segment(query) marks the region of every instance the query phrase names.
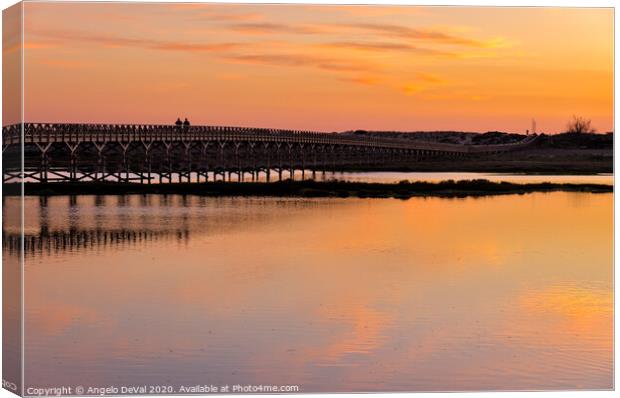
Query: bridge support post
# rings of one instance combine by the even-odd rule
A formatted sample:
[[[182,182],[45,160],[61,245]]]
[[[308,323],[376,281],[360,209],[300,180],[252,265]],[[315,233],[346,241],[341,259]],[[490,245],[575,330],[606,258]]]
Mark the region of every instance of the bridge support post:
[[[257,178],[256,176],[255,178],[255,173],[258,169],[257,166],[255,148],[254,150],[255,144],[251,142],[248,142],[249,156],[251,159],[251,167],[250,165],[251,171],[250,170],[251,176],[251,181],[254,182]]]
[[[293,144],[287,142],[288,156],[289,165],[288,163],[289,172],[290,180],[294,181],[294,168],[293,149]]]
[[[315,144],[311,144],[310,147],[310,151],[312,154],[312,179],[315,180],[316,178],[317,159],[316,154],[316,148]]]
[[[140,140],[145,150],[145,157],[147,169],[147,184],[151,184],[151,175],[152,163],[150,150],[152,143],[152,141],[148,143],[147,144],[144,140]],[[140,179],[141,179],[141,183],[144,183],[144,170],[141,170]]]
[[[235,161],[238,177],[238,182],[242,182],[243,180],[243,176],[241,168],[239,153],[239,149],[241,144],[242,143],[236,142],[234,144],[234,149]]]
[[[202,160],[204,163],[204,170],[205,182],[208,182],[209,178],[208,177],[208,169],[209,171],[208,158],[207,154],[209,143],[207,142],[202,142],[202,150],[201,152],[202,156]]]
[[[147,184],[149,184],[149,186],[152,182],[152,161],[150,152],[148,153],[147,154]]]
[[[184,147],[185,151],[185,156],[187,163],[187,169],[186,182],[191,182],[191,165],[192,167],[191,158],[191,153],[190,148],[191,142],[189,142],[183,141],[182,143]],[[179,182],[182,182],[182,177],[184,173],[180,172],[179,175]]]
[[[226,177],[227,163],[224,154],[224,149],[226,145],[226,141],[222,141],[218,142],[219,146],[218,151],[218,165],[222,170],[222,181],[226,182]]]
[[[304,144],[302,143],[300,144],[299,145],[299,149],[301,160],[301,180],[303,181],[305,178],[305,151]]]
[[[269,150],[268,151],[270,144],[267,142],[263,142],[263,154],[265,155],[266,159],[266,171],[265,169],[266,176],[266,182],[270,182],[271,162],[270,163],[271,158],[271,154]]]
[[[80,144],[79,140],[77,143],[73,144],[69,142],[65,142],[70,151],[70,159],[69,176],[69,180],[72,181],[76,181],[77,179],[77,150]]]
[[[129,141],[127,144],[121,143],[120,144],[122,148],[123,152],[123,170],[125,174],[125,182],[129,182],[129,167],[127,155],[127,151],[130,145]],[[119,175],[119,180],[122,179],[121,174],[120,172]]]
[[[105,180],[104,156],[103,150],[105,146],[106,143],[101,143],[95,142],[94,145],[97,151],[98,160],[97,167],[94,180],[97,181],[101,181]],[[99,174],[101,174],[101,177],[99,177]]]
[[[43,154],[41,175],[40,177],[42,182],[48,182],[48,159],[47,154]]]
[[[168,183],[172,183],[172,168],[170,152],[171,147],[171,143],[164,141],[163,144],[165,148],[166,155],[166,163],[168,171],[169,172],[165,174],[163,170],[160,171],[160,183],[163,183],[163,181],[167,174],[168,182]]]
[[[43,145],[36,144],[37,148],[41,151],[41,160],[39,174],[39,182],[48,182],[48,173],[49,161],[47,153],[52,144],[48,143],[49,144]]]

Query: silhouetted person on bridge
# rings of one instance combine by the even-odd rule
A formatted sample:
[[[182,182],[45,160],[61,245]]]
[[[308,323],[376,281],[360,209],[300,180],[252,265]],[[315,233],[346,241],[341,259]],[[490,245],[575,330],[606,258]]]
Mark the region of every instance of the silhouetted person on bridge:
[[[180,118],[177,118],[177,121],[175,123],[176,126],[178,127],[182,126],[183,123]]]
[[[184,128],[185,127],[189,127],[190,125],[190,123],[188,119],[186,117],[183,123]]]

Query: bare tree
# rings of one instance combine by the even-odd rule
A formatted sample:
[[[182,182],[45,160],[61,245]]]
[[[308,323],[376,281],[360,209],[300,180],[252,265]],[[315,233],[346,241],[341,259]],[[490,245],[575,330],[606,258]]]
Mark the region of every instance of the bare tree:
[[[568,122],[567,127],[567,133],[578,133],[582,134],[591,133],[595,133],[596,131],[591,125],[591,120],[578,116],[573,116],[572,120]]]

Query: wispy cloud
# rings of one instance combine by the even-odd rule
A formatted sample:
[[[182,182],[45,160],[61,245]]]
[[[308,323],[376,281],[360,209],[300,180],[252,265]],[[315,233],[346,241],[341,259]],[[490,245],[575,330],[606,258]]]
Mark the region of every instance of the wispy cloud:
[[[276,23],[241,23],[228,25],[229,28],[235,31],[247,34],[311,34],[320,33],[321,29],[317,27],[301,25],[291,25]]]
[[[444,79],[439,76],[435,74],[419,72],[415,75],[418,80],[429,83],[443,83]]]
[[[382,78],[374,76],[347,76],[339,78],[339,80],[352,83],[364,85],[375,85],[380,83],[384,80]]]
[[[479,40],[442,32],[438,30],[413,28],[407,26],[387,24],[363,23],[353,24],[343,25],[350,28],[373,32],[381,35],[403,39],[428,41],[441,44],[446,44],[485,48],[496,44],[499,39],[488,41]]]
[[[48,42],[55,41],[62,43],[68,41],[96,44],[108,47],[133,47],[146,49],[170,51],[195,52],[214,52],[232,50],[244,46],[244,43],[227,42],[221,43],[193,43],[177,41],[165,41],[150,39],[104,35],[91,34],[83,32],[71,31],[49,30],[51,31],[37,32],[41,36],[46,38]]]
[[[190,3],[170,3],[165,5],[170,9],[183,10],[189,10],[193,12],[196,10],[206,10],[211,9],[218,6],[212,4]]]
[[[405,14],[408,15],[420,15],[428,13],[429,8],[416,6],[390,6],[368,5],[333,5],[328,7],[330,11],[338,11],[350,15],[358,17],[380,17],[397,15],[401,16]]]
[[[422,41],[428,43],[476,48],[503,48],[515,44],[501,37],[484,40],[467,37],[447,28],[441,29],[415,28],[407,26],[392,24],[368,23],[336,24],[296,25],[280,23],[262,22],[238,23],[228,24],[227,28],[240,33],[252,35],[285,34],[313,35],[320,34],[326,34],[351,37],[357,31],[362,31],[384,37],[406,41],[406,43],[356,43],[357,49],[380,50],[407,50],[422,53],[433,53],[437,55],[450,55],[450,53],[431,49],[418,47],[411,44],[410,41]],[[455,30],[464,30],[460,28]]]
[[[381,42],[333,42],[323,44],[323,46],[368,51],[399,51],[423,55],[450,57],[454,57],[458,55],[451,52],[427,48],[415,46],[407,43]]]
[[[405,94],[410,96],[416,94],[420,92],[426,88],[422,85],[417,83],[408,83],[403,86],[403,90]]]
[[[400,87],[405,94],[410,96],[418,94],[432,89],[437,87],[446,85],[446,80],[438,75],[430,73],[420,72],[416,72],[410,80],[406,83]]]
[[[52,30],[38,33],[51,43],[63,44],[69,41],[75,43],[96,44],[105,47],[118,47],[137,48],[150,50],[171,51],[194,53],[212,53],[220,59],[228,62],[245,63],[292,67],[310,67],[326,71],[337,72],[366,72],[373,68],[361,59],[346,59],[339,57],[317,55],[312,51],[295,46],[277,44],[278,52],[265,52],[274,50],[267,41],[261,48],[261,52],[246,53],[249,48],[255,48],[257,43],[241,43],[235,42],[213,43],[194,43],[178,41],[167,41],[109,35],[103,35],[74,31]],[[292,48],[303,52],[290,52]]]
[[[212,21],[225,22],[234,22],[255,21],[264,19],[264,16],[262,14],[254,13],[226,13],[208,12],[205,12],[198,14],[197,18],[203,18],[208,19]]]
[[[162,42],[152,46],[151,49],[156,49],[170,51],[197,52],[218,52],[231,50],[239,47],[242,45],[239,43],[208,43],[210,44],[171,42]]]
[[[318,71],[329,72],[336,80],[361,85],[375,85],[380,84],[403,92],[407,95],[414,95],[428,91],[445,84],[442,78],[433,74],[420,72],[411,74],[407,77],[398,77],[389,70],[395,66],[382,58],[368,57],[361,53],[340,50],[352,50],[360,52],[399,52],[421,56],[444,58],[463,58],[462,51],[477,52],[490,52],[489,48],[480,48],[481,44],[473,44],[471,40],[435,31],[417,30],[395,25],[357,24],[355,29],[363,29],[379,32],[401,40],[381,41],[372,41],[346,40],[322,43],[297,43],[293,41],[227,42],[192,42],[179,40],[167,40],[66,30],[62,29],[32,32],[33,39],[31,48],[37,48],[41,44],[63,47],[69,43],[73,45],[80,43],[110,48],[121,47],[160,51],[192,53],[210,53],[218,60],[229,63],[249,64],[293,68],[310,68]],[[313,33],[321,30],[302,26],[268,23],[227,24],[227,27],[235,26],[246,33],[250,32],[273,33],[279,32],[300,33]],[[443,43],[467,43],[468,50],[445,50],[432,45],[438,42]],[[59,60],[47,62],[47,66],[56,67],[78,68],[85,66]],[[426,47],[411,43],[413,38],[426,40]],[[335,51],[317,51],[317,47],[321,47]],[[235,80],[236,76],[227,79]]]
[[[324,70],[340,72],[352,72],[367,71],[370,67],[359,62],[352,62],[348,60],[310,55],[306,54],[237,54],[224,56],[223,58],[229,61],[241,63],[246,63],[281,66],[292,66],[297,67],[301,66],[308,67],[312,67]]]

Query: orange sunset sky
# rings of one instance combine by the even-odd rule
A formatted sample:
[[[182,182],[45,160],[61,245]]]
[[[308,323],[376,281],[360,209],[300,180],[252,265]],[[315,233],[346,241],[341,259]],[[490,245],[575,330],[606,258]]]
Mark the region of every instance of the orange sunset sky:
[[[193,124],[212,124],[336,131],[353,129],[396,130],[526,131],[535,117],[539,132],[561,132],[573,114],[590,118],[599,132],[613,130],[613,9],[429,7],[267,5],[131,4],[26,3],[24,13],[24,119],[30,122],[173,123],[177,116],[188,117]],[[13,47],[3,46],[5,57]]]

